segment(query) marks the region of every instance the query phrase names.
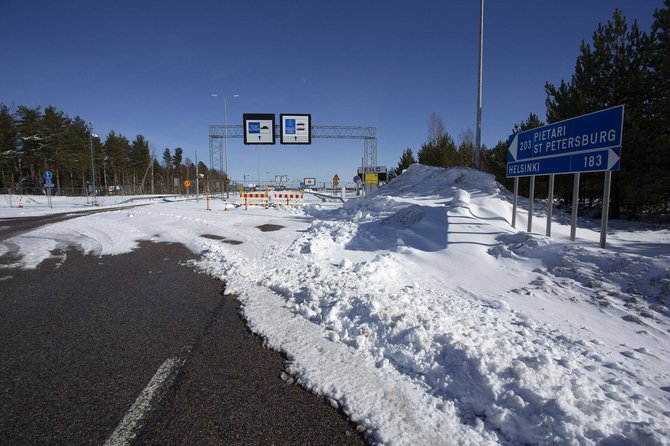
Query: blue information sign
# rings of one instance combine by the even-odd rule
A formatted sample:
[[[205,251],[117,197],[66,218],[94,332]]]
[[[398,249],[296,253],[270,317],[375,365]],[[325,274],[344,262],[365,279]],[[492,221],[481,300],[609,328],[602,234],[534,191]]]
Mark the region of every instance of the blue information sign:
[[[275,114],[263,114],[257,113],[251,114],[243,113],[244,133],[244,144],[275,144]]]
[[[526,159],[565,154],[575,152],[616,147],[621,147],[623,122],[623,106],[618,106],[522,132],[510,136],[508,152],[508,162],[518,161]]]
[[[45,171],[43,174],[44,181],[45,179],[44,187],[50,189],[50,188],[54,188],[55,186],[52,181],[52,179],[53,175],[51,171]]]
[[[507,177],[517,177],[566,173],[592,172],[603,171],[616,171],[620,170],[620,165],[621,147],[617,147],[608,149],[590,151],[579,153],[560,156],[546,157],[507,163]]]
[[[620,171],[620,164],[624,106],[617,106],[611,108],[512,135],[509,139],[508,152],[507,177],[512,177],[600,171]]]

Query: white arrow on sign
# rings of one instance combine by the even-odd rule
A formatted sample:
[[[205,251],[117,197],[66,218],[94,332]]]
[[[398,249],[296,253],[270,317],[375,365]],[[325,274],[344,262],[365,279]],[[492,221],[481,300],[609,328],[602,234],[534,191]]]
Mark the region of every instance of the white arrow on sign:
[[[607,169],[608,171],[612,170],[613,166],[620,160],[620,158],[612,149],[608,150],[608,165]]]
[[[515,134],[513,139],[508,149],[509,153],[513,156],[512,157],[515,162],[517,160],[518,144],[518,134],[519,133]]]

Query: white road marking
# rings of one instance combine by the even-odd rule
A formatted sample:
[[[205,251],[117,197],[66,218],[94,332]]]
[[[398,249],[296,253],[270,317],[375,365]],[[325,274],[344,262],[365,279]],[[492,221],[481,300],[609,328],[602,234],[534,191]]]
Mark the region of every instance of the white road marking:
[[[170,385],[177,375],[177,371],[184,363],[186,359],[173,358],[169,358],[160,366],[148,384],[143,390],[127,413],[124,418],[104,444],[106,446],[116,446],[129,445],[132,440],[137,434],[136,430],[150,409],[156,397],[160,390]]]

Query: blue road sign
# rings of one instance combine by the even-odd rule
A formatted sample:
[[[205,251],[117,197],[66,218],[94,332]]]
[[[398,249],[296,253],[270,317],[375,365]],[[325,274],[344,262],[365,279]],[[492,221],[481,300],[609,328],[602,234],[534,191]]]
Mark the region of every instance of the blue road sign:
[[[252,121],[248,122],[248,133],[260,134],[260,122],[255,122]]]
[[[48,181],[46,183],[45,181],[44,187],[50,189],[55,187],[55,186],[52,182]]]
[[[45,171],[43,174],[44,179],[49,183],[52,177],[52,172],[49,171]]]
[[[616,171],[620,170],[620,165],[621,147],[616,147],[612,148],[599,150],[594,150],[560,156],[553,156],[513,162],[507,163],[507,177],[518,177],[538,175],[545,175],[567,173],[592,172],[603,171]]]
[[[622,140],[623,118],[624,106],[621,105],[526,131],[517,133],[510,136],[508,144],[508,162],[513,162],[528,159],[559,155],[621,146]]]
[[[285,133],[288,134],[295,135],[296,133],[296,119],[286,119],[285,122]]]

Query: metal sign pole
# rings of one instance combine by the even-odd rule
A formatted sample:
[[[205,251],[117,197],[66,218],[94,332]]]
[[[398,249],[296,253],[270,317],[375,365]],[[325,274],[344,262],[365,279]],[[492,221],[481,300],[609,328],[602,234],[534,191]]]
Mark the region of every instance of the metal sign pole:
[[[199,203],[199,173],[198,162],[197,149],[195,152],[195,170],[196,190],[196,202]]]
[[[528,217],[527,232],[530,233],[532,232],[533,204],[534,198],[535,176],[531,176],[530,179],[529,200],[528,211]]]
[[[553,199],[554,187],[555,175],[551,174],[549,180],[548,205],[547,216],[546,231],[546,235],[548,238],[551,234],[551,226],[553,214]]]
[[[578,209],[579,189],[580,177],[580,173],[574,173],[572,205],[571,220],[570,240],[575,242],[576,234],[576,228]]]
[[[511,226],[516,229],[516,223],[517,205],[518,193],[519,181],[519,177],[515,177],[514,180],[514,188],[513,205],[513,209]]]
[[[606,239],[608,222],[609,206],[610,196],[611,180],[612,172],[608,170],[605,174],[605,178],[603,196],[603,206],[601,220],[600,247],[600,248],[605,249],[606,247]]]

